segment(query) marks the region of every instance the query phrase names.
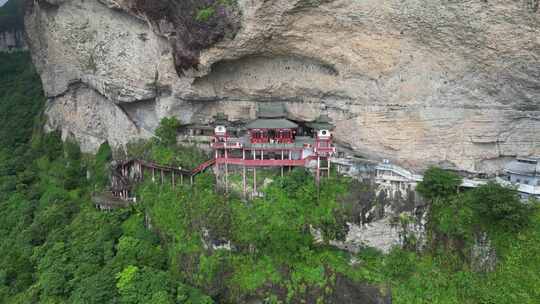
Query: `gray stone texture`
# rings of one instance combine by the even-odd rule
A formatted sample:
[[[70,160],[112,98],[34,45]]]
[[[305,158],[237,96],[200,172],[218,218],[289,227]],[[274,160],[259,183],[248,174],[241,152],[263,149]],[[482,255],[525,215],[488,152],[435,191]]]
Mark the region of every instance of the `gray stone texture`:
[[[145,19],[144,12],[133,13],[127,0],[50,0],[35,3],[26,15],[26,28],[33,56],[51,104],[48,113],[50,125],[71,133],[80,140],[85,151],[96,151],[100,142],[107,140],[113,145],[118,146],[137,138],[150,136],[160,118],[173,115],[185,122],[208,122],[217,111],[223,111],[234,119],[254,117],[257,102],[285,102],[292,119],[311,120],[318,116],[322,108],[326,108],[336,125],[335,138],[361,154],[375,159],[388,158],[407,166],[424,167],[437,164],[464,170],[492,172],[499,170],[507,156],[540,154],[540,15],[524,1],[492,0],[488,1],[352,0],[318,1],[294,0],[238,0],[239,32],[201,51],[198,68],[177,73],[174,47],[163,27]],[[88,116],[100,117],[103,123],[88,125]]]

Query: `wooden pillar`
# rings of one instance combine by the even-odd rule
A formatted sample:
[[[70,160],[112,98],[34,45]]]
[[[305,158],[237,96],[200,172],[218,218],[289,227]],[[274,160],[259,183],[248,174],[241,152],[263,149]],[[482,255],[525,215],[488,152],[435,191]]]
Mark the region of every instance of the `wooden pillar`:
[[[283,179],[284,175],[284,167],[282,164],[281,169],[281,176]],[[281,150],[281,159],[283,162],[284,158],[284,152],[285,151]]]
[[[183,186],[183,173],[181,173],[180,176],[180,181]]]
[[[162,168],[161,173],[161,184],[164,184],[164,172]]]
[[[190,177],[190,184],[193,185],[194,183],[194,177],[192,174]]]
[[[173,169],[172,174],[172,186],[174,190],[175,187],[175,173]]]
[[[257,190],[257,186],[256,171],[256,167],[254,167],[253,170],[253,183],[254,183],[253,187],[253,191],[255,194]]]
[[[327,177],[330,178],[331,167],[331,163],[329,158],[327,158],[327,160],[328,168],[327,166],[328,173]]]
[[[246,172],[246,167],[244,164],[243,169],[243,193],[245,199],[247,195],[247,189]]]
[[[320,156],[317,156],[317,163],[316,176],[316,180],[317,184],[319,184],[320,178]]]
[[[155,168],[152,167],[152,182],[156,183],[155,182]]]
[[[219,188],[219,186],[221,182],[222,177],[221,176],[221,163],[216,161],[215,168],[215,172],[216,184]]]
[[[225,150],[225,193],[229,193],[229,150],[228,152],[226,148]]]
[[[228,193],[228,162],[226,158],[225,165],[225,192]]]

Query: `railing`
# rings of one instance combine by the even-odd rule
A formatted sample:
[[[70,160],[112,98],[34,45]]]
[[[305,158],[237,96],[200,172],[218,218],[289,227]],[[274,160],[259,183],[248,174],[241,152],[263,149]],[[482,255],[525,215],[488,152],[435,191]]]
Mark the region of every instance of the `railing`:
[[[215,164],[216,162],[216,160],[214,158],[203,163],[193,170],[192,170],[191,174],[192,176],[197,174],[203,171],[209,167]]]
[[[332,146],[328,146],[330,147],[315,147],[314,152],[317,153],[322,153],[331,154],[336,153],[337,150],[336,147]]]
[[[497,176],[496,180],[499,184],[511,187],[516,187],[519,192],[525,193],[536,196],[540,196],[540,186],[528,185],[520,183],[513,183],[503,179]]]
[[[238,158],[216,158],[216,164],[224,164],[239,165],[243,165],[251,167],[266,166],[304,166],[307,159],[295,160],[284,160],[276,159],[278,160],[266,159],[261,160],[259,159],[253,160],[249,160]]]
[[[395,181],[410,181],[419,182],[423,181],[423,175],[415,174],[405,169],[395,165],[391,164],[380,164],[376,166],[376,170],[385,171],[390,171],[394,173],[399,176],[391,176],[383,173],[382,176],[378,176],[377,178],[386,180]],[[485,180],[476,180],[464,178],[462,182],[461,187],[470,188],[475,188],[485,184],[489,181]]]
[[[376,166],[376,170],[387,171],[393,171],[393,172],[410,180],[416,181],[420,181],[424,180],[422,175],[414,174],[411,172],[405,169],[395,165],[389,164],[380,164]]]
[[[239,149],[243,147],[243,145],[240,139],[229,139],[225,142],[212,142],[212,148],[225,149],[225,148],[232,149]]]

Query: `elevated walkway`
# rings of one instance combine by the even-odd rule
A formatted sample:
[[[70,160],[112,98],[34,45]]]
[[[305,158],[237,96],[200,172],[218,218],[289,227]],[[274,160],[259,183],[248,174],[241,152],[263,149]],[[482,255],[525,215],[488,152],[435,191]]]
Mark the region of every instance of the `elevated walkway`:
[[[191,171],[191,176],[194,176],[204,171],[208,168],[216,164],[216,160],[215,159],[211,159],[199,165],[198,167]]]
[[[145,173],[151,172],[151,177],[154,182],[159,181],[163,184],[167,177],[171,182],[173,187],[178,183],[183,184],[185,178],[189,178],[191,185],[194,181],[194,177],[212,166],[217,162],[213,159],[204,162],[192,170],[187,170],[180,167],[167,166],[139,159],[133,159],[117,162],[112,166],[111,181],[111,191],[102,197],[109,197],[112,199],[106,200],[102,199],[101,202],[108,201],[121,200],[126,202],[133,201],[132,194],[133,185],[142,182],[145,177]],[[110,205],[105,208],[109,209]]]
[[[424,175],[416,174],[404,168],[391,164],[382,163],[376,166],[377,174],[376,180],[382,180],[395,181],[417,183],[423,181]],[[461,187],[466,188],[474,188],[483,185],[487,184],[488,180],[480,179],[472,179],[464,178],[462,182]]]

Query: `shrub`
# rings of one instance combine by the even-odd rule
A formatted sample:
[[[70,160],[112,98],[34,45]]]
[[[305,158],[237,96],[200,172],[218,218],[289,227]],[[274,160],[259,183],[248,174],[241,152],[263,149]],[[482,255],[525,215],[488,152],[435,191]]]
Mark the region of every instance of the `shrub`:
[[[417,187],[417,191],[425,198],[429,200],[433,200],[437,198],[447,198],[457,193],[458,188],[462,182],[462,178],[456,174],[446,170],[440,168],[432,167],[425,172],[423,181],[419,183]]]
[[[472,206],[477,213],[479,218],[485,223],[489,225],[498,226],[511,231],[517,231],[528,225],[530,221],[530,216],[533,206],[521,202],[518,192],[514,189],[505,187],[493,182],[487,184],[473,190],[471,194],[472,198]]]
[[[161,144],[167,146],[172,146],[177,143],[176,136],[177,136],[177,132],[181,125],[179,121],[174,116],[169,118],[163,118],[160,122],[160,126],[156,130],[156,135],[159,139]]]
[[[195,19],[200,22],[207,22],[209,19],[215,15],[215,8],[211,7],[205,7],[207,8],[199,9],[197,13]]]

